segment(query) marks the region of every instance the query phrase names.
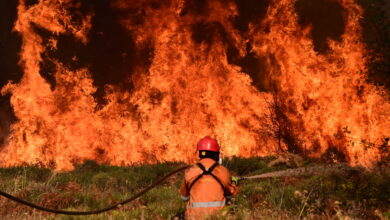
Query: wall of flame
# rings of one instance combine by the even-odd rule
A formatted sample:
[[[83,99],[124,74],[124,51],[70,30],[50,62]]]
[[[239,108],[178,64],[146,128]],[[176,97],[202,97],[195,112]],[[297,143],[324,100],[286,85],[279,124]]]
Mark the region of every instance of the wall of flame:
[[[171,161],[192,162],[196,157],[194,151],[197,140],[206,135],[214,136],[221,143],[223,156],[261,156],[275,154],[294,144],[311,156],[320,156],[330,149],[338,149],[351,164],[370,166],[381,158],[377,147],[390,133],[390,100],[385,91],[366,82],[366,49],[362,41],[360,21],[364,10],[352,0],[337,0],[343,11],[344,29],[339,39],[327,39],[328,50],[322,53],[316,51],[311,34],[312,26],[301,26],[296,10],[296,0],[270,0],[265,8],[264,16],[249,24],[245,33],[235,27],[232,21],[238,14],[237,4],[233,1],[207,1],[202,4],[204,14],[185,10],[192,1],[176,0],[160,2],[148,1],[111,1],[110,6],[121,14],[119,23],[129,34],[129,38],[136,48],[153,47],[147,67],[133,69],[125,81],[131,82],[132,88],[128,90],[114,84],[104,86],[103,105],[99,104],[94,96],[97,90],[91,71],[87,66],[74,69],[49,54],[57,50],[58,37],[69,36],[85,46],[90,42],[88,33],[92,27],[93,11],[86,13],[76,22],[72,10],[81,7],[80,3],[70,0],[39,0],[36,4],[26,5],[24,0],[20,0],[14,29],[20,34],[22,41],[20,64],[23,69],[23,76],[19,83],[10,82],[1,89],[1,94],[11,94],[11,103],[18,120],[13,124],[5,146],[0,149],[0,166],[12,166],[24,164],[34,164],[66,171],[87,159],[115,165],[125,165]],[[244,57],[249,53],[263,61],[257,65],[262,70],[262,89],[254,85],[253,78],[242,67],[231,62],[228,55],[233,45],[237,57]],[[292,144],[283,138],[281,146],[274,134],[275,126],[270,105],[276,96],[289,123],[289,131],[295,139]],[[42,76],[42,66],[48,60],[55,65],[51,83]],[[195,29],[199,28],[208,38],[197,38]],[[44,37],[42,30],[50,35]]]

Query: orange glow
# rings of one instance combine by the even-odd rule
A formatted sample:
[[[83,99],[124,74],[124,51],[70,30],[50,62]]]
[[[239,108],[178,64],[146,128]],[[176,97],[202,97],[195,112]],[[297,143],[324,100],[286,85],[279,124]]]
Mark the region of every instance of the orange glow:
[[[69,170],[87,158],[114,165],[125,165],[171,161],[193,162],[196,142],[205,135],[215,136],[220,141],[223,156],[264,156],[278,153],[278,140],[269,133],[270,117],[269,103],[273,100],[272,93],[260,91],[253,86],[250,76],[239,67],[228,62],[227,47],[222,38],[227,37],[242,56],[246,53],[246,43],[251,40],[253,53],[260,57],[275,57],[266,59],[271,82],[277,86],[279,98],[288,111],[284,112],[292,124],[293,132],[300,145],[309,155],[318,157],[330,147],[335,147],[345,154],[349,163],[370,166],[381,157],[376,147],[367,147],[366,142],[381,144],[383,139],[390,134],[390,100],[385,91],[366,82],[365,46],[362,42],[362,31],[359,22],[363,13],[362,9],[352,0],[338,0],[345,10],[345,30],[340,42],[329,40],[330,50],[325,54],[316,54],[310,35],[310,29],[301,27],[298,23],[293,0],[271,0],[264,19],[251,25],[246,39],[233,27],[231,19],[238,15],[236,5],[222,1],[206,1],[209,14],[200,16],[181,16],[185,1],[173,1],[165,3],[157,10],[146,6],[144,18],[146,22],[138,26],[125,17],[120,20],[122,26],[135,34],[133,41],[139,46],[152,42],[154,49],[154,56],[148,70],[139,70],[136,74],[128,75],[136,87],[131,92],[122,90],[114,85],[107,86],[105,99],[108,103],[99,109],[92,95],[96,90],[88,68],[72,71],[56,59],[55,87],[53,91],[40,73],[43,52],[57,49],[55,37],[49,40],[47,46],[32,26],[37,26],[55,34],[69,34],[87,45],[92,14],[86,16],[80,25],[73,24],[67,6],[71,5],[72,0],[41,0],[29,8],[20,0],[15,30],[21,35],[23,42],[20,54],[20,63],[24,69],[24,76],[19,83],[10,83],[1,89],[2,94],[10,93],[12,105],[18,121],[12,125],[12,132],[5,147],[0,150],[0,166],[12,166],[24,164],[36,164],[61,170]],[[212,42],[194,42],[191,27],[198,22],[219,23],[226,32],[224,37],[222,33],[212,35]],[[111,7],[122,10],[143,5],[141,1],[125,1],[115,0]],[[260,30],[259,25],[270,27],[267,31]],[[286,148],[287,143],[282,143],[282,147]]]

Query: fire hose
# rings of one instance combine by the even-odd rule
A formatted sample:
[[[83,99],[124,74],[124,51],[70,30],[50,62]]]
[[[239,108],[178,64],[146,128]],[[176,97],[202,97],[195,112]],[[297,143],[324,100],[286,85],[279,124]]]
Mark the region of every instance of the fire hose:
[[[283,177],[304,176],[322,175],[326,175],[337,170],[337,171],[358,170],[361,168],[357,167],[350,167],[346,164],[340,163],[342,164],[333,164],[320,166],[308,167],[304,167],[292,169],[283,170],[279,171],[269,172],[257,175],[251,176],[242,177],[238,177],[239,181],[243,180],[258,179],[270,178]]]
[[[133,196],[127,199],[102,209],[87,211],[71,211],[52,209],[40,206],[29,202],[18,198],[11,195],[2,191],[0,191],[0,195],[14,201],[28,206],[42,211],[58,214],[71,215],[88,215],[97,214],[105,212],[116,209],[127,203],[128,203],[138,198],[161,183],[169,177],[173,175],[190,167],[190,165],[189,165],[177,169],[173,171],[162,177],[156,181]]]
[[[165,180],[171,176],[190,167],[192,165],[188,165],[177,169],[167,174],[156,181],[133,196],[127,199],[102,209],[87,211],[71,211],[54,209],[46,208],[18,198],[11,195],[5,192],[0,191],[0,195],[11,200],[42,211],[58,214],[71,215],[88,215],[97,214],[105,212],[119,208],[123,205],[133,201],[163,182]],[[336,170],[352,169],[344,164],[337,164],[335,165],[328,165],[320,166],[305,168],[298,168],[279,171],[269,172],[257,175],[251,176],[238,177],[238,180],[263,179],[267,178],[280,177],[294,176],[309,175],[321,174],[323,175]]]

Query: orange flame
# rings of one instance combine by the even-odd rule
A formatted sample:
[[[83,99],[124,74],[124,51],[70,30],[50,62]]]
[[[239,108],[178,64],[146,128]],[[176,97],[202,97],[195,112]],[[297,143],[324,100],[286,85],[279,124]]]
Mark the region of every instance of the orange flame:
[[[157,9],[138,1],[128,2],[117,0],[111,6],[117,10],[127,10],[135,7],[144,7],[144,23],[140,25],[133,22],[131,18],[123,17],[120,21],[123,27],[135,34],[134,40],[139,47],[152,42],[154,49],[154,55],[148,71],[140,70],[128,77],[134,82],[135,88],[131,92],[122,90],[115,85],[107,86],[105,98],[108,103],[99,109],[92,95],[96,91],[92,78],[87,69],[72,71],[59,61],[54,59],[57,69],[55,76],[56,85],[53,90],[40,74],[41,55],[49,50],[56,50],[56,38],[51,38],[45,46],[41,37],[33,27],[38,26],[58,35],[70,34],[83,43],[88,44],[87,34],[91,26],[91,14],[86,16],[81,25],[74,24],[67,8],[74,3],[70,0],[42,0],[29,8],[20,0],[15,30],[21,34],[23,42],[19,60],[24,69],[24,75],[19,84],[10,83],[2,89],[2,94],[12,93],[11,102],[18,120],[12,127],[12,132],[5,147],[0,150],[0,166],[13,166],[23,164],[37,164],[62,170],[68,170],[84,160],[91,159],[114,165],[124,165],[170,161],[191,161],[195,159],[194,147],[198,139],[206,135],[214,135],[222,145],[222,154],[226,156],[262,156],[278,153],[278,140],[270,136],[271,114],[269,104],[273,98],[273,93],[260,91],[253,86],[251,78],[239,67],[228,62],[225,38],[238,49],[240,56],[246,55],[246,43],[251,41],[253,53],[260,57],[274,57],[268,59],[269,80],[275,84],[296,138],[300,147],[306,149],[311,156],[319,156],[333,146],[344,153],[352,164],[371,165],[381,158],[377,148],[368,148],[364,141],[380,144],[384,137],[390,133],[390,106],[389,97],[382,89],[366,83],[365,47],[362,42],[360,21],[363,11],[353,0],[338,0],[345,10],[345,29],[341,42],[329,40],[330,52],[323,54],[316,53],[310,35],[310,29],[299,26],[293,0],[272,0],[262,21],[251,23],[248,36],[244,36],[232,26],[231,19],[238,15],[237,6],[231,2],[208,1],[206,5],[209,14],[182,16],[185,1],[166,1]],[[201,22],[211,24],[211,28],[224,29],[211,36],[208,42],[194,40],[192,27]],[[267,26],[270,30],[264,31],[258,26]],[[283,149],[289,143],[282,143]]]

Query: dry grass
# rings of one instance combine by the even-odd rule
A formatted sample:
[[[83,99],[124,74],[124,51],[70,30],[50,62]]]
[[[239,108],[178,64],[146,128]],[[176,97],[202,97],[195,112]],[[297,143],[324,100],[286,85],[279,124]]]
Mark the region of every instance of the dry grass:
[[[232,204],[210,219],[390,219],[390,193],[389,168],[369,172],[365,171],[337,172],[324,176],[288,177],[258,181],[254,180],[242,182],[239,196],[233,200]],[[30,167],[21,167],[5,169],[0,169],[0,189],[27,200],[49,208],[72,210],[88,210],[102,208],[113,203],[126,199],[159,177],[170,171],[183,165],[172,163],[131,167],[118,167],[98,165],[90,160],[72,172],[62,173],[54,173],[49,170]],[[33,210],[0,197],[0,219],[168,219],[185,209],[185,203],[180,200],[178,192],[182,178],[181,174],[170,179],[132,203],[110,212],[93,216],[83,216],[79,217],[49,214]],[[234,173],[241,175],[251,175],[276,170],[282,170],[288,168],[282,164],[271,167],[267,166],[273,158],[251,158],[247,159],[235,158],[225,161],[225,165]],[[314,166],[322,162],[316,161],[303,161],[303,166]]]

